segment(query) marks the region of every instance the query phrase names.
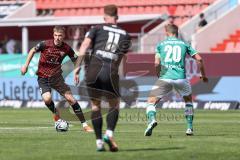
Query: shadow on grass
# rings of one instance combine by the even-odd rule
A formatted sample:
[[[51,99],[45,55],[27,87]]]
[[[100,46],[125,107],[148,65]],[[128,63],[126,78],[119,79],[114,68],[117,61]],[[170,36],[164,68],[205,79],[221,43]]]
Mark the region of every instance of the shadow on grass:
[[[173,150],[181,150],[185,148],[186,147],[168,147],[164,148],[139,148],[125,149],[121,149],[120,152],[131,152],[146,151],[158,151]]]

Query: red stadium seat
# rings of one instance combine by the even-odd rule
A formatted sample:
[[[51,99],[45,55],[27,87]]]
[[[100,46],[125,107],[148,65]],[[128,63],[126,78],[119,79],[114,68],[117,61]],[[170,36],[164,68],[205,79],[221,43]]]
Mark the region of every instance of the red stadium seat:
[[[225,52],[228,53],[233,53],[235,49],[235,43],[234,42],[230,42],[226,44]]]
[[[161,11],[161,7],[159,6],[153,6],[152,12],[155,13],[163,13]]]
[[[169,14],[171,15],[175,15],[175,12],[177,7],[175,6],[169,6],[168,9]]]
[[[91,11],[91,15],[99,15],[100,13],[100,9],[98,8],[93,8]]]
[[[160,11],[161,9],[161,13],[168,13],[168,9],[167,6],[161,6]]]
[[[137,7],[130,7],[128,10],[128,14],[137,14]]]
[[[193,15],[195,15],[201,12],[201,9],[199,5],[194,5],[192,9],[194,10],[192,11]]]
[[[193,14],[192,8],[193,10],[192,5],[186,5],[185,7],[185,11],[186,15],[190,16],[194,15]]]
[[[83,16],[84,12],[84,9],[77,9],[77,13],[75,13],[79,16]]]
[[[174,20],[174,24],[176,24],[178,26],[182,24],[182,18],[175,18]]]
[[[184,8],[184,6],[183,5],[179,5],[179,7],[178,5],[175,13],[175,15],[180,16],[185,16],[186,14]]]
[[[68,16],[76,16],[77,14],[77,9],[70,9],[68,13]]]
[[[236,42],[235,48],[235,52],[240,53],[240,40],[237,44]]]
[[[152,13],[152,8],[154,7],[150,6],[146,6],[144,12],[147,13]]]
[[[144,13],[145,8],[143,6],[139,6],[138,8],[137,6],[137,13]]]
[[[231,53],[236,52],[240,53],[240,31],[238,30],[233,34],[229,35],[229,37],[225,39],[222,43],[218,44],[217,47],[211,49],[212,52],[223,51],[226,53]],[[225,47],[222,47],[223,46]]]

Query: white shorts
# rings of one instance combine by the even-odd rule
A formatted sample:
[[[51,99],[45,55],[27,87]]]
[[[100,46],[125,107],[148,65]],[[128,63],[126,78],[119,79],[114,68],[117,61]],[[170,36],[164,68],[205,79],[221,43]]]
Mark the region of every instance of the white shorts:
[[[173,91],[177,92],[180,96],[187,96],[191,94],[192,92],[191,86],[188,80],[186,79],[180,79],[176,80],[168,79],[159,79],[155,84],[152,89],[150,93],[150,96],[153,96],[161,98],[167,95]]]

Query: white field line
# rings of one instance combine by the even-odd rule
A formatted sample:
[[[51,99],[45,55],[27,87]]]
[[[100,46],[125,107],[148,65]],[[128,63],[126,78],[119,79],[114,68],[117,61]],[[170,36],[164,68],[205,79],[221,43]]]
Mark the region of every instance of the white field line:
[[[0,130],[35,130],[50,129],[54,129],[54,126],[44,127],[37,126],[33,126],[31,127],[0,127]],[[73,127],[73,125],[69,125],[69,127]]]
[[[0,130],[34,130],[47,129],[51,128],[51,129],[54,127],[0,127]]]

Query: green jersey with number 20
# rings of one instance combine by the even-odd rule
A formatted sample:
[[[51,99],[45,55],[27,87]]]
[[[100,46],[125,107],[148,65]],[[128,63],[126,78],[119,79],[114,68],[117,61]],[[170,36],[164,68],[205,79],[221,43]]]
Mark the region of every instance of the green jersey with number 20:
[[[161,63],[160,79],[184,79],[186,78],[185,69],[185,58],[188,53],[191,56],[195,55],[197,53],[190,45],[179,39],[174,37],[168,37],[163,41],[158,44],[157,43],[156,52],[156,56],[161,59],[160,60]]]

